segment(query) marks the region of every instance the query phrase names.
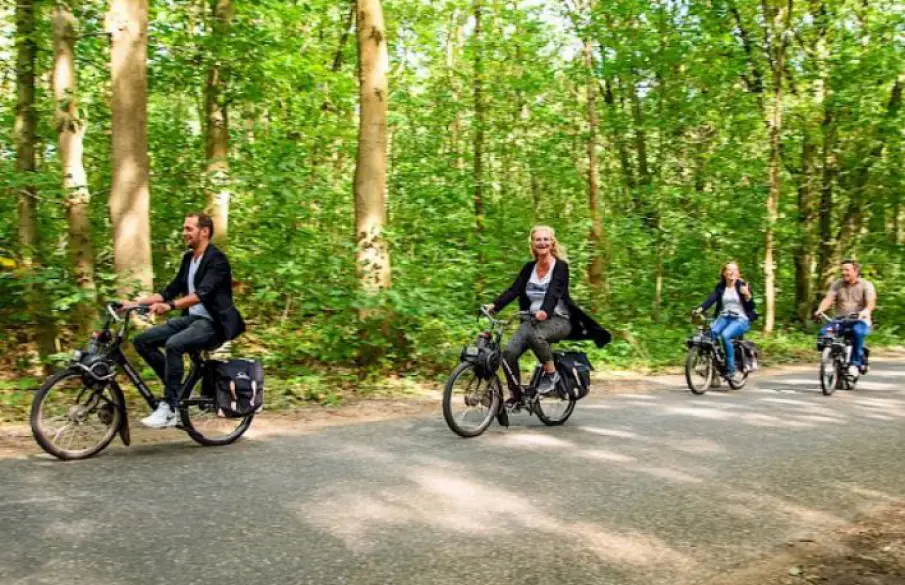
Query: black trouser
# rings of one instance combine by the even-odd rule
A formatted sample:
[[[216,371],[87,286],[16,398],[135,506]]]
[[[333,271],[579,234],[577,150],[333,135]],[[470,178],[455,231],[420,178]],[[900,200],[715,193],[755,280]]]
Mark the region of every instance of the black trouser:
[[[189,315],[173,319],[164,324],[151,328],[136,336],[133,340],[134,347],[150,366],[165,385],[165,400],[175,410],[178,406],[183,382],[184,368],[183,357],[185,353],[195,350],[212,349],[222,342],[216,333],[211,320],[197,316]],[[165,350],[165,354],[160,350],[162,346]]]
[[[504,358],[512,371],[517,382],[520,377],[518,358],[529,349],[533,350],[534,354],[542,364],[553,361],[551,343],[565,339],[571,331],[570,321],[562,316],[554,315],[546,320],[540,321],[524,318],[519,328],[510,340],[503,353]],[[519,388],[509,388],[515,394],[519,393]]]

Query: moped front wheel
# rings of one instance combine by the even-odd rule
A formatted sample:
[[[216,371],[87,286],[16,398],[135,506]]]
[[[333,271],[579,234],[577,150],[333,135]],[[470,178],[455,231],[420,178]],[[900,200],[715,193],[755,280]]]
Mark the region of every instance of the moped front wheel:
[[[474,365],[464,361],[452,372],[444,388],[443,403],[443,413],[447,424],[451,430],[460,436],[467,438],[479,436],[488,428],[500,407],[502,391],[499,377],[495,374],[485,379],[479,376]]]
[[[39,446],[48,453],[62,460],[86,459],[99,453],[110,444],[120,427],[125,408],[109,383],[98,382],[71,367],[48,378],[35,394],[31,407],[30,420],[32,433]]]
[[[694,394],[701,395],[705,393],[710,386],[713,378],[715,369],[712,358],[709,353],[704,352],[701,348],[696,346],[691,348],[687,355],[685,365],[685,376],[688,387]]]

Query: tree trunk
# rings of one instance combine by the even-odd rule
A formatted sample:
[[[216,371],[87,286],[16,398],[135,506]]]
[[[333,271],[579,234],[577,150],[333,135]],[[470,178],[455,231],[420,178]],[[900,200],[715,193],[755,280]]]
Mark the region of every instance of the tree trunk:
[[[90,194],[83,162],[83,138],[85,130],[84,122],[79,118],[75,53],[76,21],[69,7],[63,4],[57,4],[53,18],[53,38],[54,48],[53,71],[53,87],[56,104],[55,117],[63,175],[62,181],[66,197],[69,252],[75,278],[84,298],[76,307],[74,320],[79,333],[84,334],[91,326],[97,300],[94,278],[94,254],[90,216]]]
[[[478,245],[478,265],[484,265],[484,250],[485,206],[483,188],[483,157],[485,129],[486,107],[483,86],[484,75],[482,55],[483,50],[482,41],[482,0],[474,0],[473,9],[475,19],[474,38],[475,45],[473,94],[474,98],[475,130],[473,147],[474,151],[473,172],[474,185],[473,190],[473,201],[475,217],[475,227]]]
[[[833,278],[834,268],[831,264],[833,253],[835,247],[832,232],[832,220],[833,192],[838,171],[837,159],[835,154],[836,144],[836,131],[835,116],[830,104],[825,99],[824,106],[824,117],[822,123],[822,129],[824,138],[822,147],[823,169],[821,183],[821,195],[819,213],[820,249],[818,267],[819,284],[821,291],[826,290]]]
[[[774,330],[776,314],[775,300],[776,290],[774,250],[775,227],[778,217],[778,208],[781,191],[780,157],[782,120],[782,89],[787,41],[787,36],[783,33],[788,27],[791,16],[792,0],[788,0],[788,5],[770,6],[776,0],[763,0],[764,17],[771,28],[772,72],[773,97],[770,117],[768,121],[770,159],[768,171],[769,190],[766,209],[764,272],[765,278],[765,316],[764,333],[769,334]]]
[[[214,241],[220,245],[225,245],[227,241],[230,199],[229,182],[229,126],[226,93],[229,75],[227,66],[222,63],[220,57],[224,52],[219,48],[227,42],[234,11],[231,0],[211,0],[212,33],[215,40],[214,49],[205,87],[206,142],[207,178],[207,206],[214,224]]]
[[[599,173],[597,153],[598,116],[596,106],[595,82],[593,67],[593,48],[591,39],[587,38],[584,42],[584,57],[587,70],[587,108],[588,130],[587,150],[588,162],[588,192],[589,212],[591,223],[589,236],[590,258],[588,270],[588,279],[590,284],[600,292],[605,292],[604,272],[603,239],[603,229],[599,198]]]
[[[358,0],[358,20],[360,117],[358,143],[358,155],[355,176],[355,212],[359,275],[363,288],[369,292],[389,287],[391,283],[390,256],[385,238],[387,171],[388,52],[381,0]]]
[[[802,152],[801,181],[798,190],[798,222],[799,240],[798,249],[795,255],[796,290],[796,305],[798,318],[802,323],[806,323],[810,316],[813,299],[812,285],[813,257],[815,245],[815,232],[813,224],[815,215],[814,194],[815,176],[814,159],[816,152],[816,147],[806,132],[803,138]]]
[[[34,38],[35,32],[34,3],[30,0],[19,0],[15,7],[17,61],[16,65],[17,97],[14,136],[16,155],[16,169],[25,183],[18,187],[18,231],[20,250],[20,260],[25,276],[29,280],[40,272],[39,232],[37,222],[37,189],[30,177],[37,171],[36,156],[35,73],[37,48]],[[56,352],[56,332],[54,322],[50,315],[48,303],[41,284],[28,284],[26,290],[28,309],[34,320],[34,338],[37,345],[38,357],[42,359]]]
[[[114,265],[121,294],[132,294],[138,290],[147,291],[152,289],[153,273],[151,257],[149,210],[149,164],[147,148],[147,40],[148,0],[111,0],[110,12],[107,17],[107,29],[111,38],[111,72],[113,91],[112,101],[113,169],[111,193],[109,198],[114,240]]]
[[[611,133],[611,138],[612,142],[616,147],[621,170],[623,175],[623,192],[630,195],[636,186],[634,174],[625,142],[619,128],[614,128]],[[615,98],[613,93],[611,80],[608,77],[604,82],[604,90],[603,88],[604,101],[607,106],[611,120],[615,121],[617,114],[617,107],[615,103]]]

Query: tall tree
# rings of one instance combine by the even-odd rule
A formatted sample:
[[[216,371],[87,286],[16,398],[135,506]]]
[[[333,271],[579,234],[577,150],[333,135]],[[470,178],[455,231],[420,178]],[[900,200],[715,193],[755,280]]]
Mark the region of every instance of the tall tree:
[[[792,16],[793,0],[762,0],[763,14],[769,33],[765,39],[767,52],[770,58],[772,79],[772,101],[768,121],[769,140],[768,193],[766,211],[764,265],[765,315],[764,332],[768,334],[774,330],[776,315],[776,297],[775,232],[782,186],[781,181],[781,151],[783,83],[784,76],[789,24]]]
[[[212,56],[205,87],[207,181],[208,189],[208,207],[215,226],[215,242],[225,244],[227,240],[230,199],[229,180],[229,123],[226,91],[229,77],[229,68],[221,57],[226,52],[222,49],[227,44],[234,12],[232,0],[210,0],[211,5],[212,35]],[[337,52],[336,67],[341,52]]]
[[[20,174],[21,184],[18,189],[18,237],[20,249],[20,261],[28,280],[37,274],[40,263],[39,233],[37,221],[37,208],[38,192],[33,177],[37,170],[36,153],[35,75],[37,47],[35,41],[35,8],[33,0],[19,0],[16,5],[16,46],[17,56],[16,67],[17,93],[15,127],[16,169]],[[41,357],[45,357],[55,352],[55,328],[40,284],[29,283],[27,288],[29,311],[35,320],[37,346]]]
[[[151,256],[149,208],[150,201],[147,123],[147,42],[148,0],[111,0],[110,10],[107,16],[107,30],[111,39],[111,71],[113,90],[112,102],[113,166],[112,186],[109,200],[114,239],[114,268],[118,277],[120,290],[125,293],[135,290],[151,290],[153,282]]]
[[[475,22],[473,34],[474,48],[474,72],[473,85],[474,107],[473,172],[473,200],[475,219],[475,227],[478,244],[478,262],[481,266],[484,262],[483,252],[485,220],[484,179],[484,158],[486,115],[486,99],[484,87],[483,40],[482,21],[483,5],[482,0],[473,0],[473,10]]]
[[[387,167],[388,51],[384,19],[380,0],[358,0],[358,35],[360,115],[358,141],[358,155],[354,179],[356,236],[358,251],[357,255],[361,282],[366,291],[390,287],[391,282],[390,255],[384,233],[387,219],[386,210]]]
[[[85,299],[77,305],[74,322],[83,333],[90,326],[96,300],[94,253],[90,217],[90,194],[83,162],[83,138],[85,130],[84,120],[80,119],[75,54],[76,28],[77,22],[69,6],[60,2],[55,8],[53,16],[53,39],[54,51],[52,80],[56,106],[55,119],[63,175],[62,182],[66,197],[69,253],[75,279]]]

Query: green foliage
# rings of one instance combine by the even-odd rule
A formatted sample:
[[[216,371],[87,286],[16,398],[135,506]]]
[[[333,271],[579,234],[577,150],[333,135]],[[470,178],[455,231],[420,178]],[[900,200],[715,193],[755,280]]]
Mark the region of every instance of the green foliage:
[[[205,207],[204,91],[208,65],[215,62],[228,73],[231,214],[228,250],[237,284],[236,297],[250,328],[236,350],[265,358],[268,369],[286,377],[285,401],[335,402],[338,388],[390,373],[434,376],[452,368],[461,347],[475,335],[474,309],[506,288],[528,256],[527,231],[533,223],[549,223],[569,249],[573,296],[615,332],[615,342],[592,357],[605,367],[668,367],[681,361],[688,311],[711,291],[721,263],[736,258],[762,304],[763,235],[768,165],[764,102],[771,87],[760,2],[596,2],[593,11],[573,15],[565,2],[486,1],[482,43],[475,42],[471,1],[385,0],[390,52],[388,217],[394,287],[373,298],[360,292],[355,267],[353,184],[357,133],[356,36],[347,35],[349,4],[318,0],[291,3],[269,0],[237,5],[229,36],[215,36],[205,3],[151,3],[148,116],[155,285],[161,287],[176,272],[183,213]],[[902,263],[904,229],[901,114],[888,111],[891,89],[905,68],[905,16],[893,0],[865,4],[830,0],[819,18],[807,12],[813,4],[795,3],[785,84],[782,189],[777,230],[779,334],[760,340],[768,360],[793,355],[811,358],[812,337],[796,319],[795,258],[805,234],[818,231],[816,216],[807,228],[800,221],[799,193],[806,185],[832,190],[832,239],[858,199],[858,173],[867,172],[865,204],[856,207],[865,221],[844,254],[858,256],[881,293],[876,342],[895,341],[905,309]],[[15,61],[12,12],[0,8],[0,189],[0,323],[10,335],[0,343],[8,351],[24,340],[33,317],[23,309],[26,280],[8,263],[17,251],[15,195],[25,183],[38,185],[43,270],[30,279],[51,294],[50,314],[63,326],[81,297],[65,252],[66,220],[47,72],[51,63],[49,3],[39,5],[39,173],[25,178],[14,173]],[[80,2],[79,101],[88,125],[85,143],[99,298],[112,298],[115,288],[108,200],[111,178],[109,47],[102,32],[105,2]],[[480,53],[486,105],[484,159],[485,231],[476,233],[474,205],[474,62]],[[596,93],[600,202],[605,240],[597,249],[587,239],[591,224],[587,194],[588,84]],[[592,287],[584,274],[595,253],[606,257],[605,288]],[[802,168],[802,151],[808,143],[817,148],[812,176]],[[589,72],[580,54],[584,38],[592,43],[594,62]],[[663,263],[662,299],[656,307],[656,265]],[[82,343],[64,332],[63,349]],[[751,90],[756,74],[762,78],[763,93]],[[739,27],[745,27],[752,47],[747,51]],[[816,248],[810,277],[816,282]]]

